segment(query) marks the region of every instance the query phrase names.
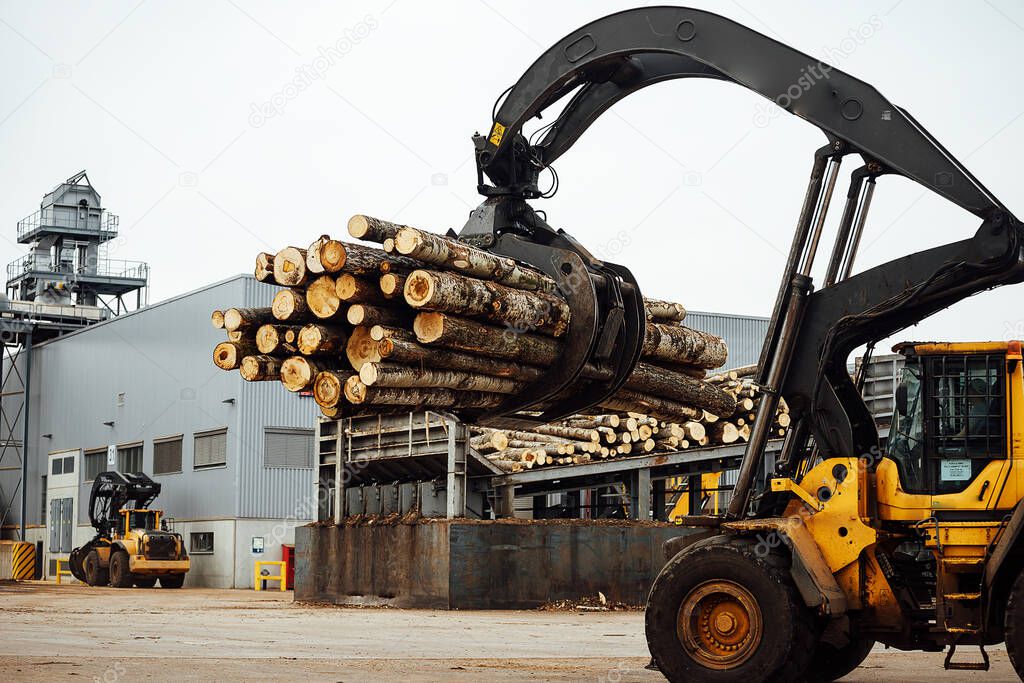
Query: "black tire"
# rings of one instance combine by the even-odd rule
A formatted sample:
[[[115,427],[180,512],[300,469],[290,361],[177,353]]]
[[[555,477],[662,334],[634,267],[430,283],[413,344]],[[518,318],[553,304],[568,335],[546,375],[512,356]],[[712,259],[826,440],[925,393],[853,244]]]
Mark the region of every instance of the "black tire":
[[[678,554],[666,564],[651,588],[645,620],[649,648],[659,670],[673,683],[704,681],[711,683],[752,683],[801,680],[810,665],[816,639],[811,611],[803,604],[789,576],[789,557],[784,550],[761,551],[755,539],[722,535],[698,542]],[[720,626],[708,627],[712,615]]]
[[[117,588],[128,588],[132,586],[133,581],[130,569],[130,561],[127,552],[123,550],[113,550],[111,554],[109,567],[110,579],[110,585]]]
[[[1004,616],[1004,629],[1005,645],[1011,662],[1018,677],[1024,682],[1024,571],[1018,575],[1011,588],[1006,604]]]
[[[185,579],[185,573],[176,573],[174,574],[168,574],[160,576],[159,581],[162,588],[176,589],[182,587]]]
[[[819,642],[807,677],[808,683],[830,683],[839,679],[854,671],[867,657],[875,645],[875,640],[861,636],[853,636],[847,645],[839,647],[826,642]]]
[[[109,582],[109,574],[108,569],[102,566],[98,552],[94,548],[86,554],[82,564],[82,568],[87,585],[92,586],[106,586]]]
[[[158,578],[151,576],[134,576],[133,581],[135,587],[142,588],[153,588],[156,584]]]

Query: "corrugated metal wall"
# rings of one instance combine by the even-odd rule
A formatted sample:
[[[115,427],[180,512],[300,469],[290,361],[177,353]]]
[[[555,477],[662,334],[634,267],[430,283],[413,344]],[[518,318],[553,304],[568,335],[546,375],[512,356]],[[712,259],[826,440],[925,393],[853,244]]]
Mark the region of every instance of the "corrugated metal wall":
[[[729,357],[725,367],[732,368],[757,363],[768,328],[768,318],[693,311],[688,311],[684,324],[692,328],[706,331],[721,337],[726,341],[729,349]]]
[[[153,440],[182,434],[182,473],[153,475],[163,488],[157,504],[178,519],[254,517],[284,518],[295,515],[296,503],[311,490],[312,468],[263,468],[263,426],[313,428],[317,409],[312,400],[287,393],[276,383],[244,383],[236,373],[219,371],[211,362],[211,348],[225,337],[208,323],[210,311],[218,307],[269,305],[275,289],[258,285],[251,276],[239,276],[34,347],[30,424],[29,523],[39,522],[40,480],[49,452],[143,443],[143,471],[153,473]],[[193,435],[200,431],[227,427],[226,466],[195,470],[193,466]],[[79,523],[86,523],[90,483],[80,487]]]

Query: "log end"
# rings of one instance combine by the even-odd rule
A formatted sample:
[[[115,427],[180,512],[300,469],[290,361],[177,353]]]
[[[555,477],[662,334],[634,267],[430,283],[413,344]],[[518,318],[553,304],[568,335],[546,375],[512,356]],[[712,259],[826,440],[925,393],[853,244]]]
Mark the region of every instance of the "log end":
[[[212,326],[216,329],[224,329],[225,324],[224,319],[224,312],[220,310],[214,310],[211,315],[211,322]]]

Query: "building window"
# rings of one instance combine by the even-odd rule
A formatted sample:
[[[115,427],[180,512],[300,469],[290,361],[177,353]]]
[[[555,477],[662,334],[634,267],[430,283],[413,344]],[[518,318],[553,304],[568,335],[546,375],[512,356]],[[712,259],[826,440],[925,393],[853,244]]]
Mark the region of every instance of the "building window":
[[[190,535],[190,548],[189,552],[192,554],[213,554],[214,550],[214,532],[192,532]]]
[[[118,447],[117,452],[118,471],[124,473],[139,473],[143,472],[143,446],[139,444],[128,446]]]
[[[207,467],[222,466],[226,464],[226,428],[213,432],[207,432],[194,435],[194,468],[198,469]]]
[[[182,437],[174,437],[176,438],[164,439],[154,442],[154,454],[153,471],[154,475],[177,473],[182,471]]]
[[[284,428],[266,428],[264,443],[264,467],[300,468],[312,468],[314,434],[313,430]]]
[[[51,474],[55,476],[63,474],[63,458],[54,458],[51,462]]]
[[[106,470],[107,455],[107,451],[105,448],[85,452],[84,456],[85,462],[85,481],[93,481],[98,475]]]

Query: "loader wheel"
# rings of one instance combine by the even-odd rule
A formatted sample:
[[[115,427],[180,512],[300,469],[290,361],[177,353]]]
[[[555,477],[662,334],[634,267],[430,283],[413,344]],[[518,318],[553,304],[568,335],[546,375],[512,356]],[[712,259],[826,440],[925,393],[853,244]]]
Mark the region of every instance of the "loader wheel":
[[[652,586],[646,613],[646,631],[649,648],[659,670],[672,682],[707,681],[713,683],[799,680],[808,669],[816,640],[811,613],[803,604],[789,578],[789,556],[781,552],[762,552],[754,539],[722,535],[698,542],[678,554],[666,564]]]
[[[148,576],[137,576],[132,579],[134,584],[137,588],[152,588],[156,585],[157,579],[156,577]]]
[[[183,587],[185,577],[185,573],[178,573],[174,574],[170,574],[159,576],[160,586],[163,588],[169,588],[174,589]]]
[[[130,571],[130,563],[128,555],[124,550],[116,550],[111,553],[110,564],[110,585],[117,588],[128,588],[132,586],[132,575]]]
[[[100,558],[97,551],[94,549],[88,552],[83,561],[83,570],[85,578],[85,582],[90,586],[106,586],[109,582],[109,574],[107,568],[102,567]]]
[[[1011,662],[1018,677],[1024,682],[1024,571],[1016,579],[1013,584],[1006,604],[1004,618],[1004,634],[1006,648]]]
[[[854,636],[846,646],[838,647],[821,641],[815,651],[813,660],[806,679],[810,683],[830,683],[838,680],[855,670],[867,657],[875,645],[875,640],[861,636]]]

